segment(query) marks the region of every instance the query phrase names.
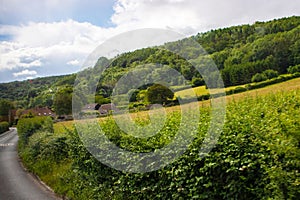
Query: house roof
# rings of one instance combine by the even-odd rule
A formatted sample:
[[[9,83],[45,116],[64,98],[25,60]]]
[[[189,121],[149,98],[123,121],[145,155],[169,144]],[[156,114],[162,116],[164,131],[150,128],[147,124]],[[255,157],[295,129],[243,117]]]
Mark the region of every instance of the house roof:
[[[55,113],[53,111],[46,107],[35,107],[37,108],[28,109],[22,112],[22,115],[31,113],[37,116],[55,116]]]

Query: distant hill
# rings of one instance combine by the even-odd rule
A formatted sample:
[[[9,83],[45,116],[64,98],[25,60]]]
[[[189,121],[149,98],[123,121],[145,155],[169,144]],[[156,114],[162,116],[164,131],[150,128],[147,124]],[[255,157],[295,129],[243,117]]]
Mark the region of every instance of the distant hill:
[[[191,37],[199,43],[207,52],[214,61],[221,73],[225,86],[231,86],[249,83],[254,75],[269,70],[277,71],[279,75],[287,72],[288,67],[300,64],[300,16],[294,16],[292,17],[278,19],[267,22],[257,22],[252,25],[243,25],[209,31],[205,33],[200,33]],[[201,74],[199,74],[191,64],[181,57],[168,51],[158,48],[147,48],[125,53],[111,60],[104,58],[100,58],[94,69],[88,69],[84,71],[86,80],[81,83],[85,87],[89,87],[94,84],[98,84],[96,93],[105,97],[110,95],[115,84],[124,74],[138,65],[153,63],[158,63],[175,69],[181,73],[185,78],[193,84],[197,82],[203,83]],[[70,75],[47,77],[24,81],[18,81],[0,84],[0,98],[16,101],[19,107],[33,107],[38,105],[51,107],[53,96],[58,88],[68,85],[72,86],[77,74]],[[199,49],[187,48],[180,51],[193,60],[204,59],[199,57]],[[110,67],[102,74],[100,82],[97,83],[100,77],[99,72],[101,66],[110,63]],[[181,41],[165,44],[174,49]],[[181,82],[174,78],[173,82]],[[214,71],[210,73],[214,76]]]

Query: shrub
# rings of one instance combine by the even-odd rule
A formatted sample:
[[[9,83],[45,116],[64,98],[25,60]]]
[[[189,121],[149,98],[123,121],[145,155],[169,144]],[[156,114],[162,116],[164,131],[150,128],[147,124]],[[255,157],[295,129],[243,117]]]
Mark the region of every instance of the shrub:
[[[146,97],[148,102],[152,104],[166,104],[168,100],[169,99],[173,99],[174,95],[174,93],[168,88],[164,86],[159,84],[155,84],[147,89]]]
[[[277,77],[278,77],[279,73],[277,71],[269,69],[269,70],[264,71],[263,74],[268,78],[266,79],[271,79]]]
[[[266,75],[261,73],[258,73],[256,74],[252,77],[251,82],[259,82],[264,81],[268,79]]]
[[[28,140],[28,139],[32,134],[38,130],[45,130],[51,132],[53,132],[53,123],[51,118],[49,117],[35,117],[31,118],[22,118],[18,121],[17,128],[20,139],[20,143],[23,144],[27,144]]]
[[[109,99],[104,97],[101,95],[96,95],[95,98],[95,103],[97,103],[101,105],[104,104],[110,103],[110,100]]]
[[[239,93],[247,91],[247,89],[248,88],[244,87],[238,86],[240,87],[237,87],[231,90],[227,91],[226,90],[226,95],[236,94]]]
[[[205,85],[205,83],[204,79],[200,78],[193,78],[192,81],[192,86],[194,87],[201,86]]]
[[[5,132],[9,130],[9,123],[7,122],[0,122],[0,134]]]
[[[300,72],[297,72],[292,75],[295,77],[295,78],[300,77]]]
[[[288,72],[291,74],[293,74],[297,72],[300,72],[300,64],[295,66],[291,66],[288,68]]]
[[[206,94],[204,95],[198,96],[197,99],[198,101],[202,101],[210,99],[210,94]]]

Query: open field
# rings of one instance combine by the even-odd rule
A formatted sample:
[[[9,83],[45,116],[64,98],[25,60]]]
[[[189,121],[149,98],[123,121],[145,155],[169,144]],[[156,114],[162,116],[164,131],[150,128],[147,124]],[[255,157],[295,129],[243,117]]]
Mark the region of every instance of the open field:
[[[244,99],[248,97],[251,97],[264,96],[268,94],[275,94],[275,93],[288,91],[300,89],[300,78],[296,78],[288,81],[272,85],[266,87],[248,91],[236,94],[226,96],[226,102],[236,101]],[[167,112],[180,111],[181,109],[180,105],[176,106],[174,106],[165,108]],[[206,100],[204,101],[198,101],[199,107],[205,107],[210,106],[210,104],[211,100]],[[147,115],[148,111],[141,111],[143,112],[135,113],[130,114],[134,117],[136,116]],[[192,105],[195,103],[191,103],[183,106],[191,107],[191,108],[196,106]],[[231,89],[233,89],[233,87],[229,87],[231,88],[226,88],[225,91]],[[201,87],[197,87],[201,90],[203,90],[202,85]]]
[[[251,97],[262,96],[272,93],[274,94],[278,92],[283,92],[300,89],[300,78],[296,78],[288,81],[272,85],[262,88],[248,91],[237,94],[230,95],[225,98],[229,101],[234,100],[244,99],[243,98],[251,96]]]
[[[200,87],[189,88],[191,89],[186,89],[175,92],[175,96],[185,98],[193,96],[194,94],[199,97],[200,96],[209,94],[209,90],[204,86],[198,86]],[[227,92],[233,90],[237,88],[244,88],[248,85],[246,84],[242,85],[232,86],[224,88],[224,91]],[[217,93],[218,89],[211,89],[210,92],[213,93]],[[285,77],[291,76],[289,74],[285,74],[280,76]]]

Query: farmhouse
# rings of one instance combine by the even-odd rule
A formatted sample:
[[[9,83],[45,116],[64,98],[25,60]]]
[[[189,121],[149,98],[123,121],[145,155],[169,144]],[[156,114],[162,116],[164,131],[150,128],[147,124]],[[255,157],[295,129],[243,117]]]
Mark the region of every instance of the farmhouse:
[[[101,115],[106,115],[110,113],[111,112],[117,112],[120,110],[114,105],[116,104],[111,103],[109,104],[102,104],[99,109],[100,116]]]
[[[56,115],[52,110],[47,107],[38,107],[34,108],[25,110],[21,113],[21,117],[23,115],[27,115],[31,113],[32,115],[37,116],[49,116],[53,118],[57,117],[56,116]]]

